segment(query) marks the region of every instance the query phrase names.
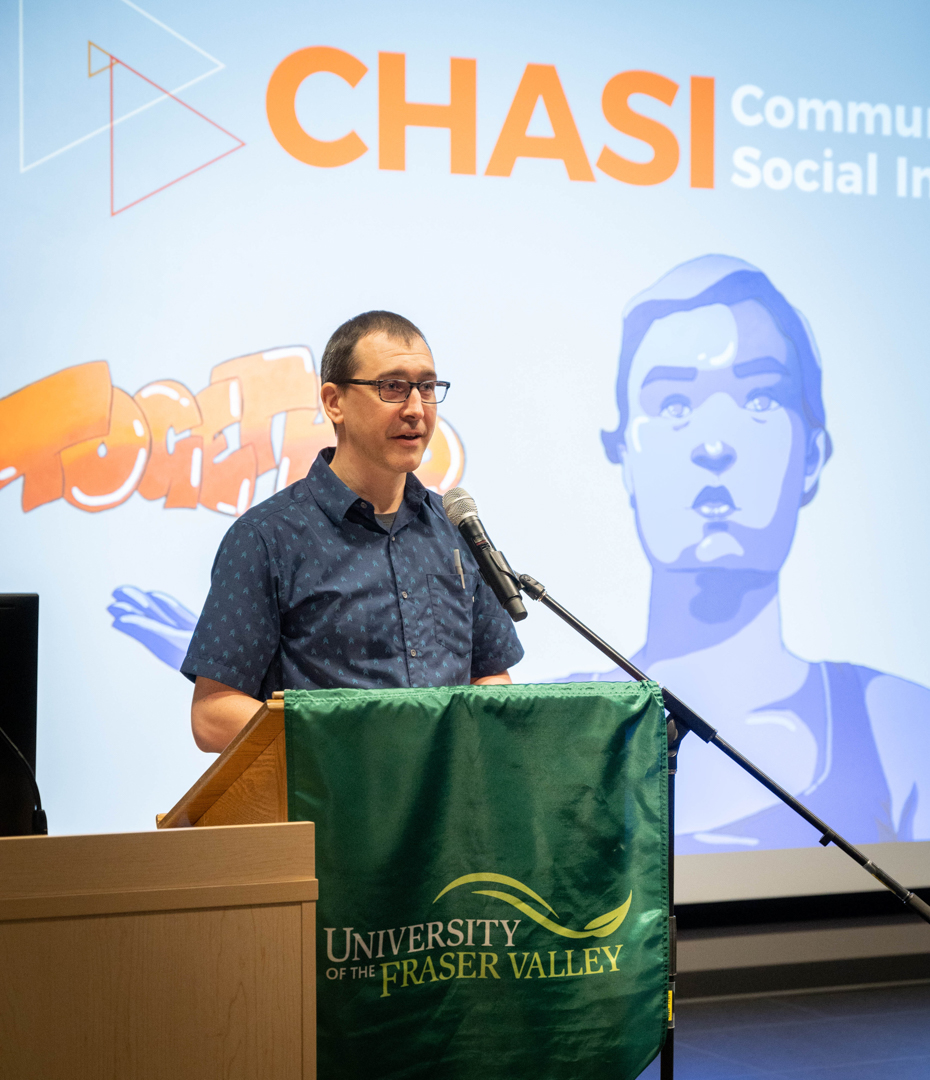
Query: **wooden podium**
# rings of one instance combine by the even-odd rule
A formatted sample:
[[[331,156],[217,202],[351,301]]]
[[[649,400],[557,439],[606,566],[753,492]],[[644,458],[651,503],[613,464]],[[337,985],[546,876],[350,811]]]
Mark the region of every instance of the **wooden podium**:
[[[134,834],[0,838],[0,1080],[316,1080],[315,864],[313,823],[288,823],[282,701],[269,702],[161,823],[158,832]]]
[[[162,829],[195,826],[217,826],[288,822],[288,813],[283,694],[277,694],[267,701],[206,772],[167,814],[158,816],[158,827]]]

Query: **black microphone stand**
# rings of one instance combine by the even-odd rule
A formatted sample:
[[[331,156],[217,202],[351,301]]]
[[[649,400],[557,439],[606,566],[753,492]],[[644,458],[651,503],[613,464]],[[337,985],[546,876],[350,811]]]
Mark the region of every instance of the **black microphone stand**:
[[[668,719],[669,903],[669,983],[668,1029],[660,1060],[660,1080],[674,1080],[674,1047],[677,934],[674,910],[674,792],[678,747],[689,730],[705,742],[713,744],[812,826],[821,834],[819,842],[825,847],[832,843],[866,870],[925,921],[930,923],[930,906],[891,877],[723,739],[715,729],[666,688],[661,687]],[[523,574],[513,580],[531,599],[541,602],[634,679],[648,682],[648,677],[549,595],[545,587],[528,575]]]

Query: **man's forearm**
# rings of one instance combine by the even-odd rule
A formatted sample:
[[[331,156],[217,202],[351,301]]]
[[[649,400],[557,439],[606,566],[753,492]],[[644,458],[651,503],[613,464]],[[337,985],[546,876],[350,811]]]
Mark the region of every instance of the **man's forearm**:
[[[471,685],[511,684],[512,680],[508,670],[504,672],[471,680]]]
[[[198,677],[196,681],[191,709],[191,720],[194,739],[198,747],[205,752],[221,752],[251,719],[262,705],[260,701],[214,680]]]
[[[252,718],[261,706],[260,701],[214,680],[198,677],[196,681],[191,710],[192,729],[196,745],[205,752],[221,752]],[[471,685],[512,684],[508,670],[500,673],[471,680]]]

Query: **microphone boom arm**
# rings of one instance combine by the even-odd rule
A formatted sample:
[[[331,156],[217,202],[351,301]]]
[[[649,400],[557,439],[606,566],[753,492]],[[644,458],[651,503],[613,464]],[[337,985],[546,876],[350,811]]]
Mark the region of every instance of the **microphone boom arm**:
[[[666,710],[676,726],[684,729],[682,736],[690,730],[704,742],[712,744],[821,833],[819,842],[825,847],[832,843],[861,866],[926,922],[930,924],[930,905],[885,872],[856,847],[847,841],[722,738],[714,728],[666,688],[661,687]],[[636,681],[648,681],[647,676],[549,595],[545,587],[528,575],[521,574],[516,580],[527,595],[547,607]],[[677,738],[676,732],[670,730],[670,741]]]

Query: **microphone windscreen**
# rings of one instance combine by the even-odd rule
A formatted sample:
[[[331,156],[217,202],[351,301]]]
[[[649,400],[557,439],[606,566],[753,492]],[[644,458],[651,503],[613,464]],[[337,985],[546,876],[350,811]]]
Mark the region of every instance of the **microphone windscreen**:
[[[460,486],[447,491],[442,500],[444,509],[451,523],[457,527],[464,518],[471,515],[477,515],[477,507],[474,499]]]

